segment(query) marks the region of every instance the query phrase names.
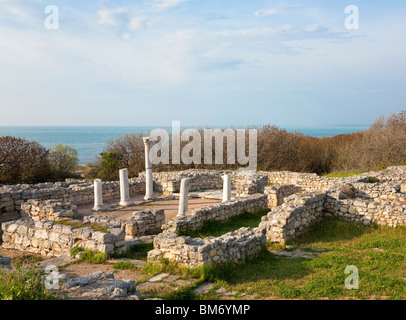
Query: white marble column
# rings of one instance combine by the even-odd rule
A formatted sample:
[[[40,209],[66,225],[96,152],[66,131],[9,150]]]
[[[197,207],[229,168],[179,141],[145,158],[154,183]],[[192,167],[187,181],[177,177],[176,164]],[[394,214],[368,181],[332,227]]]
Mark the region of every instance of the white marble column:
[[[189,178],[185,178],[181,180],[180,190],[179,205],[178,215],[183,215],[187,213],[188,209],[188,200],[189,184],[190,180]]]
[[[143,140],[145,148],[145,169],[146,175],[145,173],[146,183],[146,193],[144,199],[145,200],[154,200],[157,198],[156,197],[153,193],[153,184],[152,167],[152,163],[151,163],[149,154],[150,150],[150,144],[149,137],[142,137]]]
[[[231,200],[231,179],[230,175],[224,174],[226,175],[222,176],[223,180],[223,197],[222,202],[226,202]]]
[[[130,200],[129,188],[128,175],[128,169],[124,168],[126,169],[122,169],[119,171],[120,185],[120,201],[119,205],[122,206],[130,206],[134,204]]]
[[[104,205],[103,204],[102,184],[102,181],[99,179],[95,179],[94,182],[94,206],[93,210],[96,211],[101,211],[105,209]]]

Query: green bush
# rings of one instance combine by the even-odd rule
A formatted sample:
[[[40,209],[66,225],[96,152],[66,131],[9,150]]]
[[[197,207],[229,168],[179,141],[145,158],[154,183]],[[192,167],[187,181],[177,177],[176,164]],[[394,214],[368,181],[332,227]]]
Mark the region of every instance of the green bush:
[[[49,149],[49,160],[50,168],[55,179],[64,179],[70,177],[77,177],[75,171],[79,161],[78,154],[77,150],[67,145],[58,144],[53,148]]]

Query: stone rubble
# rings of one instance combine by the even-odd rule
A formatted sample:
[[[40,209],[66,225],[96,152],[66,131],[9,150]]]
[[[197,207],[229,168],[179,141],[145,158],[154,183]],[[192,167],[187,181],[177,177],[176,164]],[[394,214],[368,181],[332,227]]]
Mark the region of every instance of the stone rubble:
[[[113,273],[107,273],[102,271],[98,271],[89,275],[73,278],[68,280],[62,284],[62,290],[66,291],[69,298],[74,299],[106,300],[128,299],[133,300],[140,300],[142,297],[139,291],[136,290],[136,286],[134,280],[123,280],[125,281],[116,280]]]

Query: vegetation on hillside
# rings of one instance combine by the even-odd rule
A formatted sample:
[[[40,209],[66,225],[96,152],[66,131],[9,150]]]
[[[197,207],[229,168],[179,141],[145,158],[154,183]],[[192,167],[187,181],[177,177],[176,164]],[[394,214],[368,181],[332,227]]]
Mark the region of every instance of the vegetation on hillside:
[[[310,172],[320,174],[329,174],[337,172],[361,172],[384,169],[389,166],[406,164],[406,110],[385,117],[381,117],[374,122],[368,130],[331,137],[316,138],[296,132],[290,132],[273,125],[267,125],[252,127],[258,130],[257,148],[258,152],[258,170],[271,171],[282,170],[300,172]],[[128,134],[116,139],[111,140],[106,146],[105,151],[93,165],[87,176],[89,178],[103,177],[113,166],[116,171],[121,168],[129,168],[129,176],[135,176],[145,170],[144,155],[144,147],[141,134]],[[204,139],[201,139],[201,164],[173,164],[170,157],[170,164],[154,164],[154,171],[170,171],[190,169],[201,169],[234,170],[239,168],[239,164],[227,164],[227,141],[225,137],[223,147],[223,164],[204,164]],[[215,139],[212,140],[212,154],[215,155]],[[188,142],[181,142],[181,151]],[[248,151],[248,130],[246,130],[247,138],[246,147]],[[204,136],[203,129],[199,129],[202,138]],[[170,156],[172,148],[171,140],[169,146]]]
[[[343,134],[332,137],[317,138],[279,128],[274,125],[268,125],[249,127],[257,130],[257,165],[258,170],[271,171],[282,170],[300,172],[311,172],[319,174],[327,174],[361,172],[384,169],[389,166],[406,164],[406,110],[384,117],[380,117],[367,130],[349,134]],[[69,146],[58,145],[48,150],[36,142],[31,142],[24,139],[11,137],[0,137],[0,184],[32,183],[61,180],[71,177],[76,177],[75,170],[78,162],[77,151]],[[130,177],[136,176],[145,169],[144,146],[141,133],[132,133],[109,141],[104,150],[83,174],[88,179],[100,178],[105,181],[118,179],[118,170],[122,168],[128,168]],[[169,143],[170,164],[154,164],[154,171],[169,171],[191,169],[237,170],[240,166],[237,160],[235,164],[227,164],[227,153],[228,139],[224,137],[223,150],[223,164],[216,164],[213,158],[213,164],[205,164],[204,154],[205,140],[201,139],[201,164],[172,164],[171,154],[173,142]],[[214,137],[212,143],[212,154],[214,159],[216,145]],[[187,145],[190,141],[181,141],[181,151]],[[246,130],[246,148],[248,151],[248,130]],[[204,129],[199,129],[202,138],[204,136]]]
[[[9,136],[0,137],[0,184],[20,184],[22,183],[29,184],[50,181],[58,181],[67,178],[77,177],[75,172],[78,162],[77,150],[65,145],[58,145],[48,150],[37,142]]]

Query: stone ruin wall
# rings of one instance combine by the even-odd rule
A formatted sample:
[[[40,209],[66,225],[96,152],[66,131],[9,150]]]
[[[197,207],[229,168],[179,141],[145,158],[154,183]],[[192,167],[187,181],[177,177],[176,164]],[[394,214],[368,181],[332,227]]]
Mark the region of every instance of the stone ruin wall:
[[[264,194],[267,195],[268,201],[268,208],[270,208],[278,206],[282,204],[285,198],[293,194],[295,194],[301,192],[302,190],[301,188],[294,185],[271,185],[273,186],[268,186],[264,188]]]
[[[210,237],[206,239],[191,239],[187,237],[180,237],[170,231],[161,234],[154,240],[154,250],[149,253],[149,260],[155,260],[163,257],[186,265],[190,267],[219,262],[234,261],[240,261],[235,256],[246,257],[259,251],[261,246],[265,246],[267,241],[284,243],[288,240],[300,235],[307,227],[327,216],[337,216],[349,221],[367,224],[375,223],[394,227],[406,225],[406,218],[405,187],[398,184],[405,182],[406,167],[396,167],[374,176],[382,180],[386,180],[386,184],[378,183],[366,183],[362,181],[373,175],[369,173],[349,178],[326,178],[311,174],[305,174],[288,172],[278,173],[269,173],[268,178],[271,183],[278,183],[282,184],[264,187],[264,192],[267,197],[268,206],[271,210],[262,220],[258,227],[253,229],[243,228],[233,233],[235,246],[227,247],[230,240],[229,234],[216,238]],[[350,183],[354,193],[354,199],[350,198],[339,190]],[[257,238],[255,245],[237,244],[240,239],[243,243],[246,238]],[[218,248],[225,250],[230,250],[237,255],[228,255],[222,251],[218,256]],[[331,188],[335,191],[325,192]],[[403,175],[399,179],[398,174]],[[213,247],[216,242],[217,247]],[[283,185],[288,183],[292,185]]]
[[[264,196],[259,201],[265,201],[266,205],[272,208],[256,229],[244,228],[217,238],[193,239],[178,236],[169,229],[155,237],[154,250],[149,253],[149,259],[153,260],[162,257],[177,261],[188,266],[195,266],[210,263],[230,261],[243,261],[246,257],[259,251],[261,247],[266,245],[266,241],[284,242],[300,234],[308,226],[325,216],[340,216],[347,220],[368,224],[373,222],[383,225],[395,226],[406,225],[405,188],[406,167],[392,167],[377,173],[367,173],[359,176],[347,178],[328,178],[310,174],[286,172],[276,172],[258,173],[248,178],[233,174],[235,187],[242,181],[241,185],[248,188],[248,195],[253,190],[263,190]],[[28,235],[34,236],[33,241],[28,247],[45,253],[56,252],[63,245],[44,241],[44,247],[38,247],[39,239],[46,240],[35,236],[36,230],[28,226],[25,234],[25,229],[12,223],[2,224],[6,239],[15,238],[12,242],[17,248],[29,243]],[[214,182],[222,185],[221,172],[217,172],[212,179],[210,171],[205,175],[200,170],[197,180],[200,190]],[[179,172],[162,174],[162,180],[157,179],[159,174],[154,174],[155,184],[160,185],[161,190],[167,188],[161,183],[173,179],[180,179]],[[89,246],[94,248],[114,244],[105,241],[104,236],[102,241],[97,242],[101,236],[96,235],[94,240],[92,232],[91,238],[85,237],[83,243],[89,242]],[[52,238],[55,239],[53,227],[49,228],[49,222],[43,222],[48,227],[40,226],[38,235],[44,236],[46,232],[53,232]],[[353,199],[339,190],[349,185],[354,192]],[[364,181],[369,176],[373,176],[385,182],[372,184]],[[62,232],[60,236],[66,243],[70,243],[69,231],[65,228],[67,234]],[[30,199],[20,191],[20,197],[14,197],[13,201]],[[38,199],[42,191],[37,189],[34,199]],[[265,181],[272,183],[281,185],[266,186]],[[126,237],[126,228],[118,228]],[[64,199],[72,199],[69,191]],[[73,235],[80,231],[71,230]],[[50,196],[46,188],[44,194]],[[301,192],[299,196],[291,193]],[[257,185],[250,190],[250,185]],[[198,226],[199,222],[190,224]],[[3,203],[11,200],[6,198]]]
[[[27,217],[31,218],[35,221],[46,220],[52,220],[73,219],[78,213],[76,205],[72,205],[69,203],[64,203],[59,200],[47,200],[43,201],[37,200],[29,200],[26,202],[21,204],[21,217]]]
[[[74,228],[68,225],[54,224],[50,221],[35,221],[29,218],[23,218],[16,221],[7,222],[2,224],[3,235],[2,236],[3,240],[2,247],[8,249],[14,249],[43,255],[44,256],[55,256],[76,246],[106,253],[121,252],[125,250],[125,233],[123,229],[119,228],[109,228],[109,233],[98,231],[94,231],[91,227],[79,228]]]
[[[0,190],[0,222],[15,220],[21,218],[21,205],[29,200],[58,200],[64,203],[69,203],[76,205],[90,203],[94,202],[94,184],[86,181],[68,180],[70,182],[45,183],[34,185],[25,185],[3,186]],[[118,180],[117,182],[103,182],[103,198],[106,199],[120,197],[120,188]],[[145,192],[145,180],[140,177],[135,179],[129,179],[130,194],[140,194]]]
[[[226,174],[230,175],[233,188],[236,192],[236,197],[249,195],[257,193],[263,193],[268,181],[267,175],[261,174],[249,174],[237,171],[221,171],[211,170],[192,169],[184,171],[163,172],[153,173],[154,185],[154,190],[162,192],[164,196],[179,192],[181,179],[186,178],[190,178],[189,187],[189,192],[214,189],[221,189],[223,186],[223,181],[222,176]],[[145,177],[145,172],[140,173],[140,177]]]
[[[47,256],[54,256],[59,254],[76,246],[110,254],[114,252],[119,253],[126,250],[125,240],[130,240],[134,238],[152,234],[161,230],[165,217],[163,210],[153,209],[141,211],[134,211],[132,218],[122,219],[106,216],[97,215],[85,216],[83,221],[76,221],[83,224],[85,227],[75,228],[69,225],[57,224],[53,221],[36,221],[29,217],[19,219],[19,220],[2,223],[3,237],[2,247],[9,249],[13,249],[30,252]],[[97,231],[93,231],[92,225],[102,226],[106,226],[109,232]]]
[[[204,239],[179,236],[172,232],[165,232],[158,235],[154,240],[154,250],[148,252],[148,261],[156,261],[162,258],[173,261],[191,268],[209,264],[222,263],[231,261],[236,262],[244,262],[246,258],[259,252],[262,247],[266,246],[266,237],[263,230],[256,228],[243,228],[226,234],[219,237],[209,237]]]
[[[337,190],[333,192],[296,195],[289,196],[282,205],[273,208],[267,215],[263,217],[259,227],[265,228],[268,241],[283,243],[301,234],[304,229],[322,218],[328,216],[340,217],[348,221],[360,223],[367,225],[374,223],[384,226],[396,227],[399,226],[406,226],[406,204],[388,201],[382,202],[378,202],[372,199],[351,199]]]
[[[149,235],[153,235],[162,231],[162,227],[165,221],[165,215],[163,209],[147,209],[149,210],[135,211],[133,212],[133,216],[125,219],[102,215],[92,215],[84,217],[83,222],[86,223],[95,224],[104,226],[120,228],[125,230],[126,238],[127,239]]]
[[[167,231],[175,232],[191,230],[198,230],[203,226],[204,222],[211,221],[225,221],[244,212],[254,212],[268,208],[267,207],[267,196],[262,194],[256,194],[245,197],[237,198],[227,202],[216,204],[195,209],[182,216],[176,216],[174,220],[170,221],[162,228]]]

